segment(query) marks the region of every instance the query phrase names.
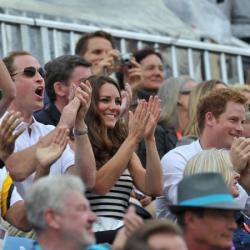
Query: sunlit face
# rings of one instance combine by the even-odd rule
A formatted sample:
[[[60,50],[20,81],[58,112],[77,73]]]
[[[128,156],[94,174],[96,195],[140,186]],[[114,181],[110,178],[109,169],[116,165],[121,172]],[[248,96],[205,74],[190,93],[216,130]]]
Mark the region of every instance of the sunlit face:
[[[143,74],[144,80],[143,84],[143,88],[151,90],[158,90],[161,85],[162,84],[164,79],[164,75],[163,64],[161,60],[157,55],[153,54],[144,58],[140,63],[142,67]]]
[[[149,237],[148,242],[148,243],[152,250],[187,250],[187,247],[183,238],[178,235],[171,234],[163,232],[161,233],[157,233]]]
[[[99,114],[102,120],[107,128],[114,128],[116,123],[119,118],[121,110],[121,98],[118,90],[113,84],[109,83],[104,83],[101,87],[99,91],[99,98],[97,106]]]
[[[217,119],[214,116],[213,121],[213,125],[212,130],[211,132],[213,136],[217,141],[217,147],[224,148],[230,148],[235,137],[239,137],[242,135],[243,129],[243,124],[245,121],[245,109],[244,105],[237,103],[232,102],[228,102],[226,106],[226,108],[225,112],[220,115]]]
[[[237,185],[240,177],[240,173],[239,175],[236,171],[233,171],[232,178],[232,180],[230,184],[230,191],[233,196],[234,197],[240,196],[239,195],[239,191]]]
[[[96,71],[97,65],[99,65],[100,61],[102,61],[107,55],[109,51],[113,49],[112,46],[111,42],[104,38],[100,37],[93,37],[88,40],[88,44],[87,49],[83,57],[92,64],[92,70],[94,74]]]
[[[195,216],[192,221],[192,229],[190,232],[194,241],[200,245],[200,249],[230,249],[232,242],[232,237],[234,232],[236,228],[235,217],[235,211],[230,210],[216,209],[205,209],[203,217]],[[187,243],[189,246],[188,242]]]
[[[61,224],[59,229],[64,239],[71,241],[77,245],[81,246],[83,250],[87,246],[95,243],[95,236],[92,230],[92,226],[96,219],[96,215],[90,209],[88,200],[79,192],[74,191],[66,199],[63,213],[60,216],[60,220]]]
[[[43,107],[44,85],[44,80],[40,74],[37,71],[33,77],[26,76],[23,72],[24,68],[29,67],[35,67],[37,70],[41,67],[39,63],[33,56],[29,55],[23,55],[15,57],[14,62],[14,76],[12,77],[15,83],[16,89],[16,97],[12,103],[12,105],[16,111],[19,111],[23,113],[27,113],[31,114],[35,111],[40,109]]]

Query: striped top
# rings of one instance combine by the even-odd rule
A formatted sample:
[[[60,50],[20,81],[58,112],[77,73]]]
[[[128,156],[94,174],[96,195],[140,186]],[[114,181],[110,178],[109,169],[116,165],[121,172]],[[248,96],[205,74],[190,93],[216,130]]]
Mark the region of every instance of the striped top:
[[[133,186],[132,179],[130,175],[128,170],[126,169],[120,177],[117,182],[106,195],[102,196],[97,195],[93,193],[89,192],[86,193],[86,196],[89,200],[91,207],[92,211],[96,213],[98,217],[99,216],[108,217],[119,219],[123,219],[123,217],[129,205],[129,202],[130,194],[132,190]]]

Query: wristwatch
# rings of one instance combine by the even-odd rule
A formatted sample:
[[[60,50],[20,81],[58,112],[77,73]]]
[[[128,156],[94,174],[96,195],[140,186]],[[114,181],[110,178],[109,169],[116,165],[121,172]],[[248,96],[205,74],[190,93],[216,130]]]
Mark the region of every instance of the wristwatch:
[[[79,130],[75,128],[73,128],[73,132],[74,136],[79,136],[84,135],[88,133],[88,128],[86,127],[84,128],[80,130]]]

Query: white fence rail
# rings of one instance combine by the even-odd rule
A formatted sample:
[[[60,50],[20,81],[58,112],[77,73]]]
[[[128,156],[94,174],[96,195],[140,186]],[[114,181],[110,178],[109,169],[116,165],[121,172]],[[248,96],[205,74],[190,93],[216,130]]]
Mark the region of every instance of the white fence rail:
[[[192,77],[202,80],[214,78],[219,78],[226,82],[233,82],[244,83],[243,58],[250,57],[250,49],[213,44],[207,42],[203,42],[163,36],[146,34],[106,28],[101,29],[111,33],[116,39],[118,47],[122,53],[129,51],[134,51],[145,46],[151,46],[163,53],[171,75],[178,76],[181,74],[188,74]],[[30,51],[44,63],[53,58],[63,54],[73,54],[76,42],[82,33],[96,30],[101,28],[97,27],[57,21],[47,20],[39,18],[33,18],[4,14],[0,14],[0,56],[5,56],[9,51],[13,50],[22,49]]]

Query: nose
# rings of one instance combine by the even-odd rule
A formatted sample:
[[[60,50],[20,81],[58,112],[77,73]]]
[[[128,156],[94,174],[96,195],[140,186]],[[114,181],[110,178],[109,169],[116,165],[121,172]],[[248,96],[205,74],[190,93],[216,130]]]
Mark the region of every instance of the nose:
[[[95,213],[91,211],[89,213],[89,221],[90,219],[91,223],[94,223],[97,219],[97,217]]]
[[[240,121],[237,125],[236,129],[239,133],[240,131],[240,134],[242,134],[244,127],[243,128],[243,123],[241,122]]]
[[[113,100],[110,104],[109,108],[112,110],[116,110],[120,108],[120,105],[118,104],[114,101]]]

